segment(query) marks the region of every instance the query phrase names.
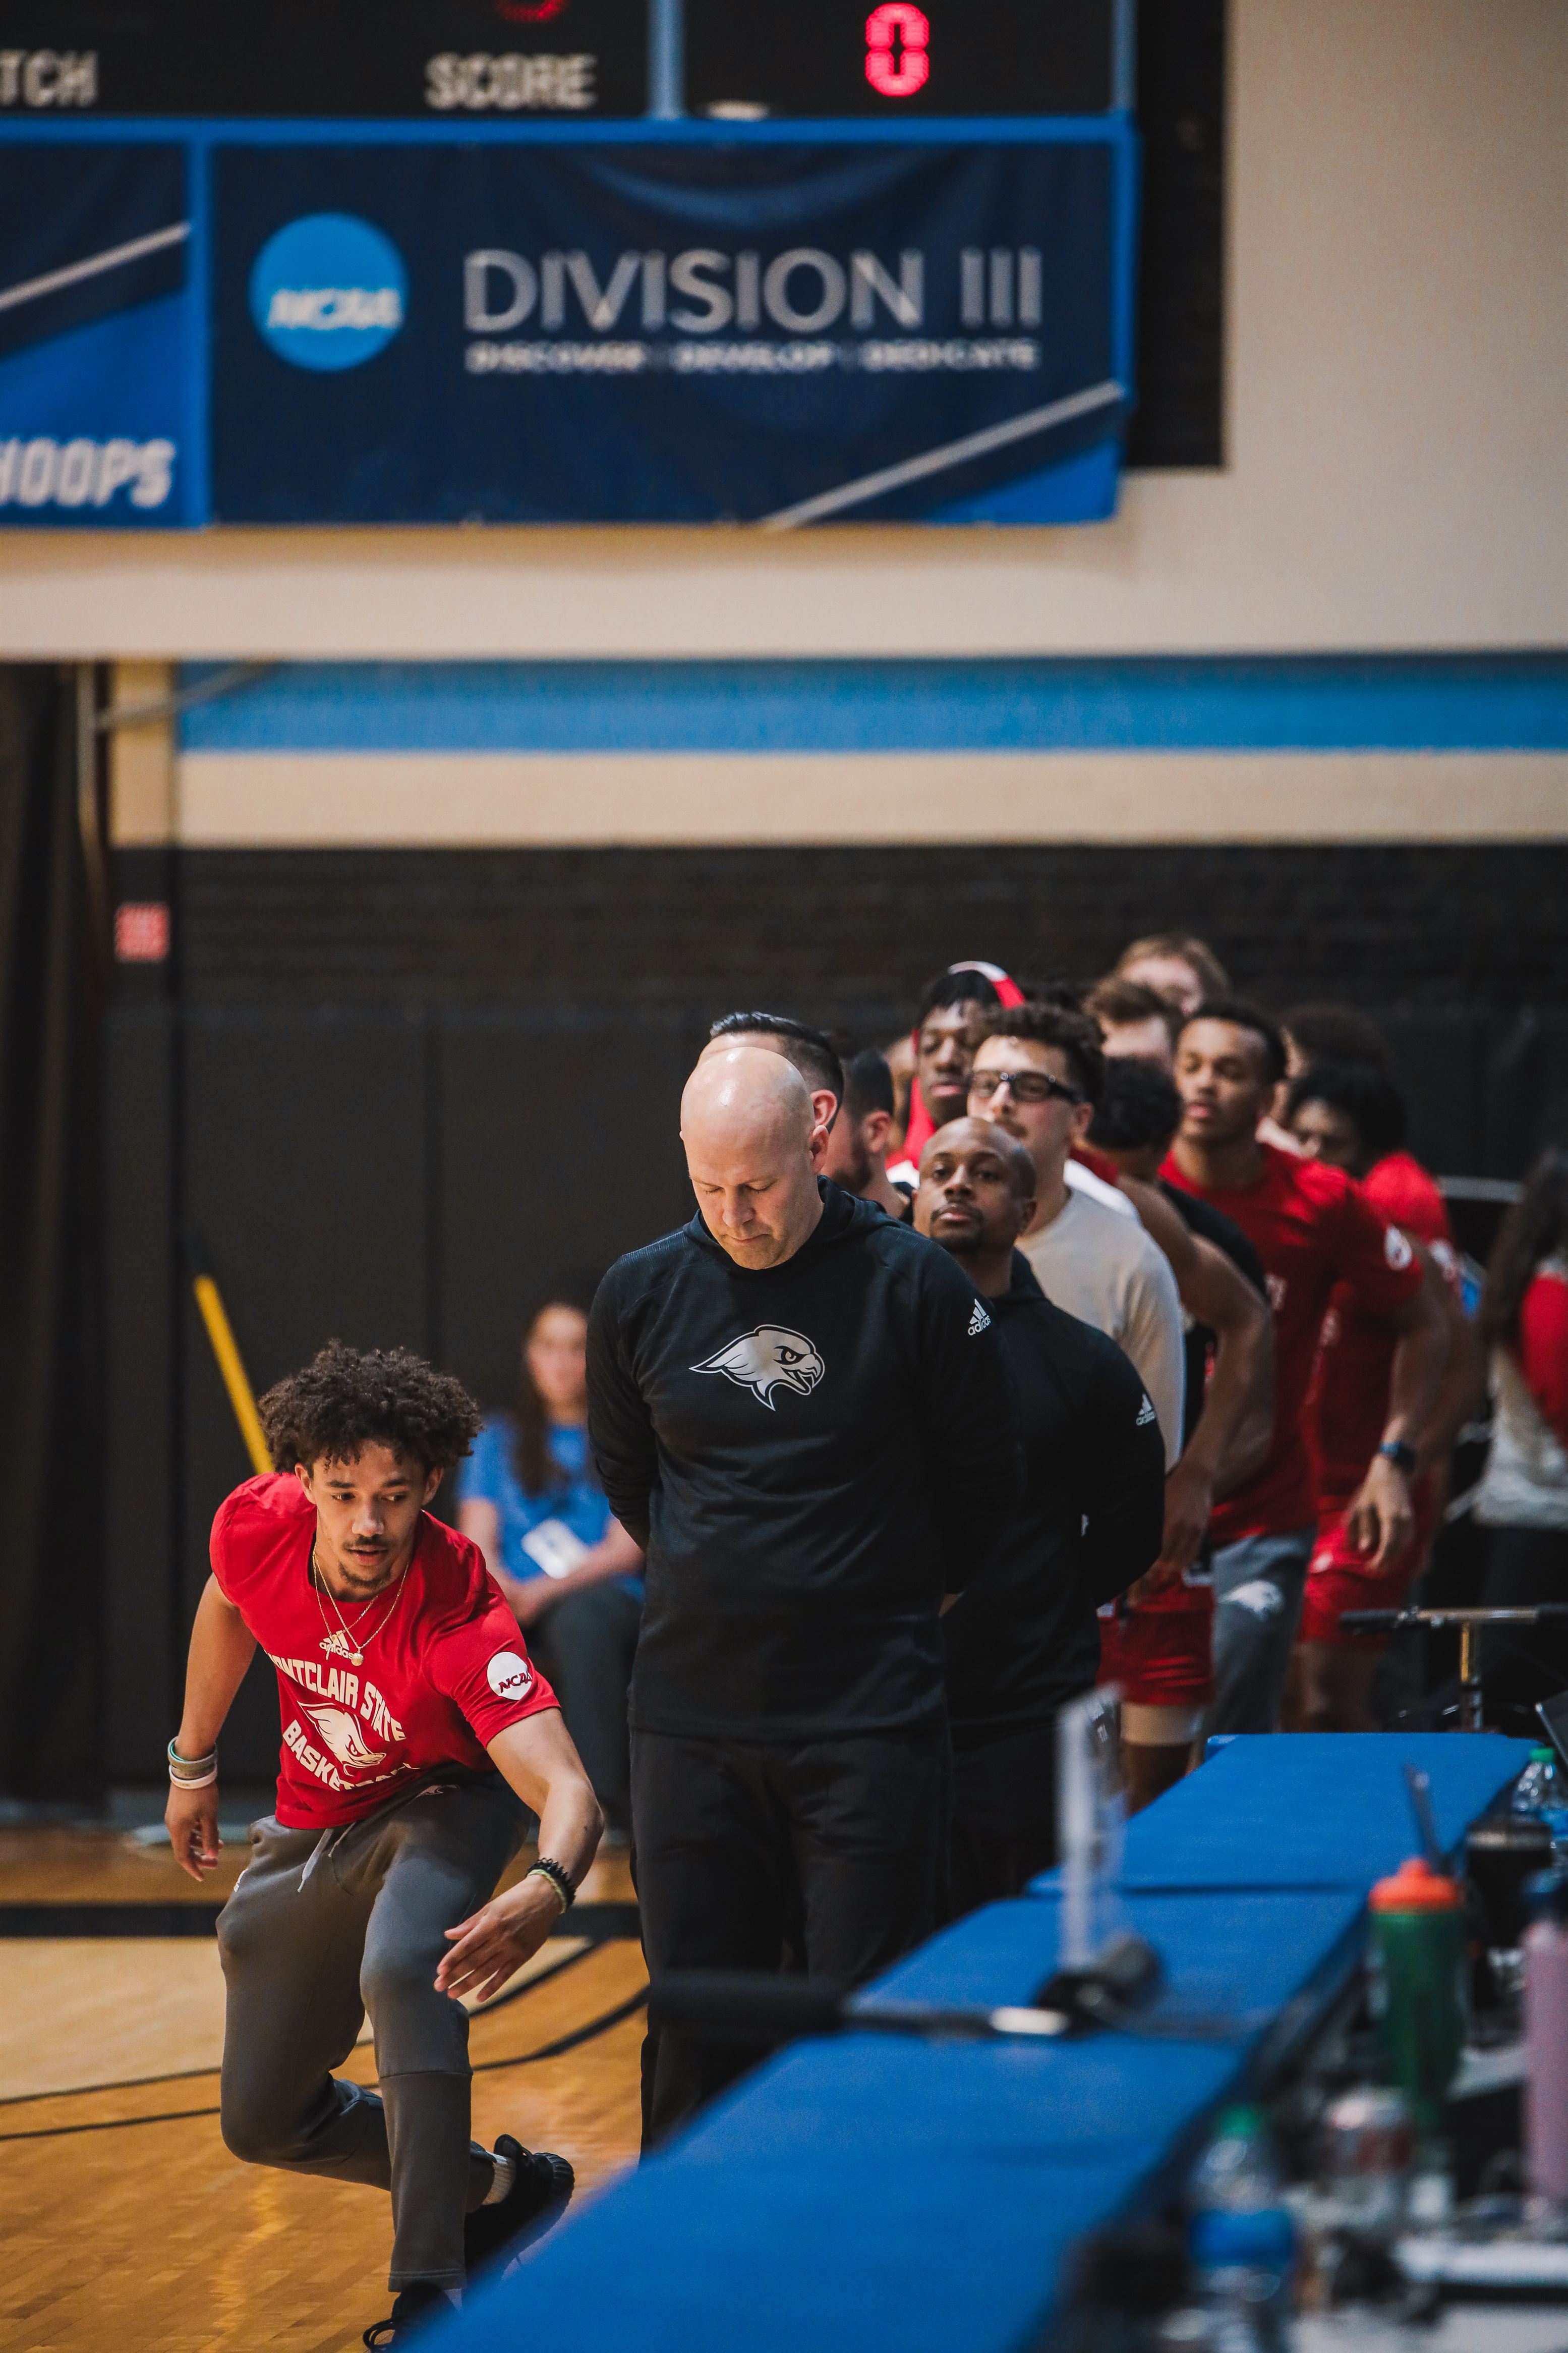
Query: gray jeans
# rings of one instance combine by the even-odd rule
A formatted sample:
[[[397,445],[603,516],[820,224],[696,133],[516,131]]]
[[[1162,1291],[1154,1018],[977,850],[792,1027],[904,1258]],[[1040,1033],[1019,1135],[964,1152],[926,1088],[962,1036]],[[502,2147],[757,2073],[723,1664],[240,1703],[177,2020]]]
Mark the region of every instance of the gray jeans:
[[[463,2220],[490,2187],[489,2155],[471,2142],[468,2015],[458,2001],[436,1991],[432,1979],[447,1945],[443,1932],[486,1903],[522,1836],[523,1810],[500,1777],[479,1783],[430,1784],[362,1821],[328,1833],[284,1829],[270,1818],[252,1826],[253,1854],[218,1922],[217,1939],[227,1989],[220,2116],[225,2144],[241,2160],[390,2189],[395,2236],[389,2284],[395,2291],[416,2280],[459,2287],[464,2283]],[[374,2028],[380,2095],[331,2075],[349,2055],[367,2013]]]
[[[1266,1733],[1277,1730],[1291,1651],[1301,1612],[1307,1571],[1316,1531],[1310,1525],[1293,1531],[1248,1536],[1215,1551],[1212,1561],[1215,1609],[1214,1630],[1215,1694],[1205,1728],[1211,1734]]]

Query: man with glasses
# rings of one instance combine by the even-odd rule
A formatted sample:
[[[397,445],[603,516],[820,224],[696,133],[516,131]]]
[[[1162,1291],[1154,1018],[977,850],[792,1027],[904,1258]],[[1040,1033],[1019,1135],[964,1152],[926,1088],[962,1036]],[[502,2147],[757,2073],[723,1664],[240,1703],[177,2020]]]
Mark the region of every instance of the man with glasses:
[[[1169,1469],[1180,1453],[1184,1386],[1182,1312],[1175,1281],[1165,1257],[1134,1217],[1125,1217],[1069,1185],[1065,1172],[1073,1147],[1086,1134],[1103,1082],[1103,1056],[1095,1026],[1083,1016],[1053,1005],[1030,1002],[994,1014],[974,1057],[970,1083],[969,1115],[992,1122],[1023,1145],[1035,1167],[1035,1212],[1018,1244],[1049,1300],[1118,1342],[1141,1376],[1158,1419]]]

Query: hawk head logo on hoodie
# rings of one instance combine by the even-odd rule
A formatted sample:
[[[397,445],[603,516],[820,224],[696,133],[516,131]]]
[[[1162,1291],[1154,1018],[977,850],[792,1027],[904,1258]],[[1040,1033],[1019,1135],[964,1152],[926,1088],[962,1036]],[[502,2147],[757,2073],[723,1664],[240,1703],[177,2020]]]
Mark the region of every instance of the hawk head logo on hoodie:
[[[770,1409],[774,1409],[773,1390],[782,1388],[802,1396],[809,1395],[825,1375],[825,1365],[814,1344],[805,1336],[788,1328],[764,1324],[730,1343],[709,1358],[690,1368],[696,1373],[721,1375],[741,1388],[748,1388]]]

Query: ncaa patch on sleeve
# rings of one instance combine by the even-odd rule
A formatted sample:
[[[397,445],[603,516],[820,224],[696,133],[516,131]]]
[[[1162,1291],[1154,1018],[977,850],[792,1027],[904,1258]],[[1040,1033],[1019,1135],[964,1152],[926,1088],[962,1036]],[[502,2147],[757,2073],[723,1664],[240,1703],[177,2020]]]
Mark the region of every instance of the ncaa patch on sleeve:
[[[518,1701],[526,1697],[535,1681],[533,1671],[527,1661],[519,1654],[509,1650],[497,1652],[489,1662],[487,1675],[491,1691],[498,1698],[508,1701]]]

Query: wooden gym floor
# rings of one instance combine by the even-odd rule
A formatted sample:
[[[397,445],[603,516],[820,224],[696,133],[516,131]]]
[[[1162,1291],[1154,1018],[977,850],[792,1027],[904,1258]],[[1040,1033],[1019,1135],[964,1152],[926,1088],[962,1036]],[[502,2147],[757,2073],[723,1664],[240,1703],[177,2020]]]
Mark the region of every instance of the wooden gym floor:
[[[0,2353],[72,2353],[111,2343],[119,2353],[206,2353],[206,2349],[282,2345],[304,2353],[351,2353],[363,2327],[390,2309],[384,2279],[390,2236],[386,2200],[372,2190],[241,2167],[223,2148],[216,2116],[223,1986],[212,1935],[121,1933],[146,1921],[167,1927],[168,1909],[221,1901],[246,1858],[237,1848],[202,1890],[180,1874],[167,1849],[141,1850],[113,1831],[0,1831]],[[636,2158],[644,1972],[625,1859],[617,1854],[596,1864],[582,1894],[588,1935],[555,1938],[472,2023],[475,2134],[486,2142],[503,2130],[571,2158],[582,2198]],[[364,2043],[343,2072],[372,2084],[374,2057]],[[99,1934],[36,1934],[39,1923],[68,1932],[79,1906]]]

